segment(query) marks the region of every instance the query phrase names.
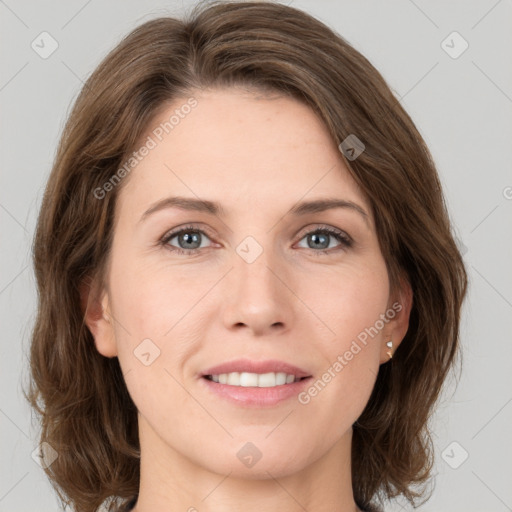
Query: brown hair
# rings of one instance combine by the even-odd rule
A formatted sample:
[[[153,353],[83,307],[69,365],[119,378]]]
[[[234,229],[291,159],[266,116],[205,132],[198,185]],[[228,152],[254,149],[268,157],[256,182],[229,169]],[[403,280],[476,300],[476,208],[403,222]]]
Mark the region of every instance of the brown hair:
[[[65,126],[43,200],[34,239],[33,256],[38,289],[38,312],[31,343],[31,382],[27,398],[41,417],[41,442],[48,442],[59,456],[45,471],[63,502],[73,505],[80,512],[95,512],[102,502],[130,498],[138,494],[140,451],[137,428],[137,411],[127,391],[117,358],[105,358],[96,351],[92,335],[85,324],[79,285],[103,274],[111,243],[116,196],[127,178],[100,200],[92,193],[111,178],[134,149],[156,115],[173,100],[200,89],[237,86],[291,96],[310,106],[321,117],[337,145],[353,133],[366,145],[357,159],[344,161],[372,205],[379,241],[393,287],[403,274],[411,285],[414,297],[408,332],[390,363],[381,365],[375,386],[365,410],[354,425],[352,458],[354,498],[362,508],[379,499],[403,495],[412,503],[425,493],[412,488],[429,480],[434,455],[427,421],[458,351],[460,310],[467,286],[465,267],[453,237],[435,164],[422,137],[378,71],[342,37],[305,12],[273,2],[214,2],[198,6],[183,20],[165,17],[149,21],[136,28],[108,55],[85,83]]]

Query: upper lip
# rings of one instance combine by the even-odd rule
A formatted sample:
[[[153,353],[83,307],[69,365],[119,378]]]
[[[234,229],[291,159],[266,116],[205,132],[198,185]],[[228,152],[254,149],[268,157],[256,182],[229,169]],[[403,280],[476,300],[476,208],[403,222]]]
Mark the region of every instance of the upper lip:
[[[246,359],[236,359],[209,368],[201,372],[200,376],[225,374],[227,373],[238,372],[259,373],[281,372],[292,375],[299,378],[308,377],[312,375],[304,370],[294,365],[278,360],[261,360],[261,361]]]

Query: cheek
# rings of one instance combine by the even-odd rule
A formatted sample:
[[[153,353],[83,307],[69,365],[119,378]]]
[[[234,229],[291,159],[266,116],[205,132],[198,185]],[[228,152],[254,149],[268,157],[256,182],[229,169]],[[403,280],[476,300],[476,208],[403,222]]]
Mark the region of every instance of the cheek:
[[[156,389],[177,401],[183,399],[184,403],[179,405],[184,407],[187,397],[172,376],[183,382],[183,363],[202,346],[202,341],[212,319],[211,311],[214,307],[205,295],[219,278],[205,271],[203,276],[191,267],[185,268],[164,264],[160,261],[139,263],[134,259],[117,260],[117,265],[111,268],[110,283],[113,300],[112,307],[115,319],[115,334],[119,359],[124,374],[128,376],[127,385],[137,405],[150,402],[150,390]]]
[[[155,264],[148,257],[147,261],[126,258],[117,261],[117,265],[111,269],[111,277],[110,282],[112,294],[115,299],[112,305],[114,313],[120,322],[126,326],[126,330],[138,338],[147,338],[164,339],[168,333],[176,327],[179,329],[179,324],[191,311],[199,300],[215,282],[215,277],[211,275],[202,276],[196,272],[176,265],[166,265],[164,260],[160,259]]]
[[[321,354],[323,363],[319,373],[298,399],[306,417],[314,417],[318,427],[323,429],[326,441],[334,439],[348,429],[357,419],[365,408],[374,386],[379,367],[382,334],[381,315],[385,314],[388,298],[388,288],[387,273],[383,273],[381,268],[375,267],[374,271],[368,271],[363,274],[356,273],[343,275],[343,286],[334,287],[331,280],[330,292],[323,297],[322,308],[318,308],[323,320],[334,333],[321,338],[316,347],[317,354]]]
[[[379,319],[381,314],[385,313],[389,297],[389,288],[387,271],[384,261],[376,257],[374,261],[355,264],[350,266],[341,266],[330,274],[317,275],[312,279],[303,282],[301,293],[308,305],[321,322],[322,330],[326,332],[326,336],[321,338],[328,341],[328,347],[341,350],[360,335],[364,339],[364,333],[373,326]]]
[[[303,401],[315,402],[314,408],[318,411],[330,411],[333,430],[347,428],[347,419],[351,425],[362,412],[371,394],[379,367],[383,323],[381,319],[386,312],[389,295],[389,287],[387,271],[383,260],[377,258],[374,263],[339,274],[336,287],[331,284],[324,301],[324,312],[330,327],[336,333],[321,344],[325,362],[324,371],[307,391]],[[324,420],[328,422],[328,413]]]
[[[317,442],[330,444],[350,428],[360,416],[367,404],[374,387],[377,369],[372,370],[371,365],[368,361],[368,352],[363,351],[353,357],[351,361],[341,363],[334,358],[332,364],[325,368],[325,372],[317,377],[311,384],[299,397],[299,413],[306,423],[311,423],[314,430],[322,431],[322,438]]]
[[[384,261],[376,258],[373,263],[349,268],[340,269],[336,276],[325,279],[325,286],[311,286],[307,292],[311,304],[317,304],[317,314],[328,328],[328,335],[318,338],[317,352],[322,354],[322,370],[311,387],[306,390],[302,404],[308,403],[317,411],[329,411],[323,420],[328,421],[329,414],[337,418],[331,428],[346,427],[345,420],[355,421],[362,411],[371,393],[379,367],[383,323],[381,315],[385,315],[389,296],[389,287],[387,271]],[[321,295],[319,289],[325,290]],[[317,280],[317,285],[322,283]]]

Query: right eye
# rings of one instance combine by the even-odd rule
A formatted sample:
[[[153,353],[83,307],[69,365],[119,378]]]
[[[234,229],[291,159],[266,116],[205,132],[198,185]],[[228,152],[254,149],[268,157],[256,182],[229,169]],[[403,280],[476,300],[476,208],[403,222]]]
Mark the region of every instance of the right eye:
[[[167,234],[162,238],[161,243],[170,250],[179,254],[188,255],[196,254],[201,249],[205,247],[202,242],[205,237],[209,239],[208,235],[204,231],[193,226],[187,226]],[[177,246],[171,243],[175,238]]]

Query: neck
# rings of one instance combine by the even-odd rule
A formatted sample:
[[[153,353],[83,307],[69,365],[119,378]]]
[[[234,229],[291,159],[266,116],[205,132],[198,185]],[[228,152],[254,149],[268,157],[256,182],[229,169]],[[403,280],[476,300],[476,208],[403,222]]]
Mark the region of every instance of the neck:
[[[247,512],[260,512],[264,510],[279,510],[283,512],[339,512],[359,512],[353,498],[351,471],[351,451],[352,429],[348,430],[335,445],[318,459],[292,473],[284,472],[278,473],[269,468],[250,478],[239,473],[236,467],[222,475],[187,458],[174,447],[169,447],[148,425],[143,418],[139,416],[139,434],[141,447],[140,488],[134,512],[167,512],[175,510],[191,512],[233,512],[243,510]],[[293,455],[290,460],[293,466]]]

